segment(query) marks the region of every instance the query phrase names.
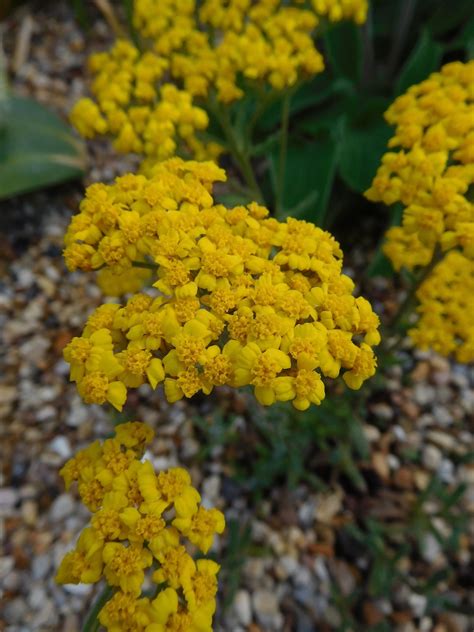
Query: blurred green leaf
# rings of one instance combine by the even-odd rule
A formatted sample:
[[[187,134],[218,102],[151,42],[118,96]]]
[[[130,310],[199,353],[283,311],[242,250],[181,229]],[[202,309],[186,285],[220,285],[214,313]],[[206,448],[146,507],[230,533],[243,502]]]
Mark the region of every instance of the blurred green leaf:
[[[69,126],[53,113],[34,101],[20,97],[11,97],[8,102],[8,115],[5,122],[0,151],[0,199],[44,187],[81,176],[85,166],[85,155],[82,142],[74,137]]]
[[[473,15],[473,4],[472,0],[453,0],[450,2],[440,2],[437,8],[431,15],[425,24],[426,28],[435,36],[440,36],[460,26]]]
[[[388,106],[387,100],[382,98],[370,98],[364,103],[359,101],[359,109],[356,115],[346,125],[341,141],[339,161],[339,174],[346,184],[352,189],[361,193],[369,187],[380,163],[380,159],[386,150],[387,143],[391,134],[390,128],[383,119],[383,113]]]
[[[291,99],[290,108],[290,117],[321,104],[331,99],[339,100],[346,95],[353,94],[354,88],[353,84],[345,78],[335,79],[326,73],[324,73],[305,83],[298,89]],[[264,131],[271,129],[278,125],[281,119],[281,99],[269,107],[258,123],[258,128]]]
[[[409,87],[424,80],[433,72],[438,69],[440,64],[443,50],[441,45],[433,40],[431,36],[427,30],[423,30],[417,44],[404,65],[400,73],[395,89],[397,95],[403,93]]]
[[[285,175],[283,205],[285,216],[293,209],[297,208],[302,200],[313,200],[311,204],[306,204],[305,210],[299,209],[298,218],[308,220],[322,226],[324,222],[328,203],[336,171],[338,156],[338,142],[342,121],[335,120],[333,134],[326,132],[321,133],[311,141],[305,140],[293,140],[288,147]],[[272,178],[275,186],[278,170],[278,151],[276,150],[270,154]]]
[[[324,36],[324,41],[328,57],[336,76],[346,78],[357,84],[361,76],[363,47],[360,28],[353,23],[348,21],[343,21],[331,27]]]
[[[468,59],[474,59],[474,14],[468,21],[465,25],[460,34],[451,42],[449,46],[449,50],[456,50],[460,48],[465,50],[467,55]]]
[[[383,245],[385,242],[385,233],[378,245],[374,256],[368,266],[366,274],[369,278],[377,276],[391,277],[393,274],[393,267],[389,259],[385,255],[382,250]],[[396,226],[400,224],[403,212],[403,204],[397,203],[391,207],[390,223],[387,229],[392,226]]]

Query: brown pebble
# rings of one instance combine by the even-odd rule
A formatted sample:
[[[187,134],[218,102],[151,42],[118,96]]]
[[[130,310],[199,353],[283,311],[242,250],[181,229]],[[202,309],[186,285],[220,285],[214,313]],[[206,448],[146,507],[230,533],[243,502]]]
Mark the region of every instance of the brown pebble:
[[[380,452],[373,452],[371,462],[373,468],[380,477],[384,480],[388,480],[390,474],[390,470],[388,462],[386,455]]]
[[[384,615],[373,603],[369,601],[365,601],[362,606],[364,621],[370,626],[379,624],[384,619]]]
[[[412,621],[413,615],[410,610],[405,610],[401,611],[394,611],[390,616],[394,623],[398,625],[403,625],[408,623]]]
[[[407,467],[402,467],[395,471],[393,477],[393,482],[395,486],[401,489],[408,490],[413,488],[414,484],[413,474],[411,470]]]

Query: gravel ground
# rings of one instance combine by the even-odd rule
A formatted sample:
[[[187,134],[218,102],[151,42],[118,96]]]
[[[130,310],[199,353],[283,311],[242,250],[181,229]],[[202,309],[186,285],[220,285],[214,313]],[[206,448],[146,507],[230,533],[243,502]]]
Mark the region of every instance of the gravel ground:
[[[383,390],[373,396],[364,429],[372,454],[361,466],[369,491],[363,495],[342,480],[320,493],[302,484],[292,490],[277,488],[255,507],[250,498],[232,478],[225,449],[214,448],[204,462],[200,457],[200,433],[190,420],[197,415],[206,420],[213,408],[232,415],[232,428],[242,439],[250,432],[247,396],[221,391],[212,398],[168,406],[158,394],[140,393],[132,402],[137,418],[152,423],[159,432],[149,452],[157,467],[165,468],[179,463],[188,466],[206,501],[224,510],[228,523],[251,524],[251,533],[233,605],[217,619],[216,629],[231,632],[339,630],[344,617],[331,599],[335,585],[342,597],[353,595],[367,571],[368,560],[351,541],[343,541],[339,527],[366,517],[382,520],[403,520],[403,509],[426,488],[434,473],[451,489],[461,482],[468,487],[459,510],[472,516],[474,511],[474,469],[466,457],[473,445],[474,370],[428,354],[405,351],[403,368],[393,367]],[[90,586],[56,587],[53,578],[60,559],[73,544],[89,517],[74,493],[65,493],[57,471],[75,451],[112,430],[111,414],[97,406],[83,406],[68,378],[68,368],[62,359],[62,347],[82,329],[85,317],[102,299],[88,274],[66,272],[61,256],[62,236],[81,196],[82,184],[74,183],[1,203],[0,360],[0,407],[3,478],[0,493],[0,517],[3,522],[3,551],[0,560],[0,586],[4,594],[3,627],[8,632],[77,631],[95,593]],[[12,78],[13,89],[31,95],[64,115],[84,89],[83,64],[88,52],[104,47],[111,36],[105,24],[97,18],[85,37],[63,1],[30,15],[23,11],[7,25],[7,55],[13,64],[16,41],[28,14],[34,22],[27,54]],[[409,588],[410,581],[388,599],[364,598],[359,616],[363,630],[383,621],[396,632],[471,632],[474,628],[466,615],[429,612],[426,597]],[[474,534],[472,529],[462,535],[458,549],[448,559],[455,572],[442,586],[447,596],[460,603],[468,602]],[[420,559],[402,559],[399,564],[407,578],[425,577],[445,567],[448,561],[434,536],[425,534]],[[86,182],[110,179],[127,168],[128,159],[117,159],[105,143],[92,144]],[[436,526],[441,533],[448,533],[452,526],[439,517]],[[214,550],[218,560],[225,550],[225,537]],[[436,497],[430,501],[436,512]]]

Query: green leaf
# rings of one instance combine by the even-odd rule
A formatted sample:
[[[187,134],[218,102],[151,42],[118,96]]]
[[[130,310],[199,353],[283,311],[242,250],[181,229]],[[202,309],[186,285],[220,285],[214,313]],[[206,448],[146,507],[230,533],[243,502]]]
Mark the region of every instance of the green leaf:
[[[298,218],[313,222],[318,225],[323,224],[330,195],[335,177],[338,157],[338,142],[331,133],[322,133],[312,140],[302,140],[294,139],[288,146],[286,164],[283,199],[284,216],[289,214],[291,209],[299,209]],[[271,174],[275,191],[276,179],[278,175],[279,151],[275,150],[270,154]],[[302,213],[300,205],[305,202],[306,209]],[[335,121],[335,128],[339,128],[338,121]],[[314,201],[308,205],[307,200]]]
[[[474,59],[474,14],[469,21],[465,25],[461,32],[448,47],[449,51],[450,50],[464,49],[466,51],[467,59]]]
[[[389,259],[385,255],[382,250],[382,248],[385,242],[385,233],[379,243],[375,254],[367,269],[367,276],[370,278],[377,276],[390,277],[393,275],[394,271],[393,267]],[[391,209],[390,222],[389,227],[396,226],[400,224],[403,212],[403,208],[402,204],[398,203],[393,205]]]
[[[328,57],[335,74],[339,77],[343,77],[357,84],[360,79],[362,68],[362,59],[363,51],[361,33],[360,29],[353,23],[348,21],[342,22],[330,28],[324,36],[324,40]]]
[[[439,36],[449,32],[463,24],[468,19],[473,15],[473,4],[472,0],[456,0],[453,7],[453,2],[441,2],[437,8],[428,19],[425,25],[428,30],[435,36]]]
[[[359,104],[359,111],[355,117],[350,120],[345,128],[341,141],[339,165],[339,173],[341,177],[350,188],[360,193],[364,192],[370,185],[380,163],[380,159],[386,150],[386,146],[391,134],[390,128],[383,119],[383,113],[388,105],[385,99],[375,98],[369,100],[364,104]]]
[[[414,84],[418,83],[425,79],[440,66],[441,59],[443,50],[441,45],[434,41],[427,30],[423,30],[417,44],[402,69],[395,87],[395,92],[397,95],[405,92],[407,88]]]
[[[53,113],[34,101],[20,97],[11,97],[7,103],[8,111],[3,132],[0,150],[0,199],[27,192],[81,176],[85,166],[85,154],[82,142],[74,137],[69,126]]]
[[[295,115],[315,106],[319,105],[331,99],[338,99],[342,96],[353,93],[354,88],[352,83],[346,79],[335,79],[325,74],[317,76],[310,81],[303,84],[291,98],[290,107],[290,118]],[[258,128],[263,131],[269,130],[279,125],[281,118],[281,114],[282,100],[280,99],[271,105],[259,121]]]

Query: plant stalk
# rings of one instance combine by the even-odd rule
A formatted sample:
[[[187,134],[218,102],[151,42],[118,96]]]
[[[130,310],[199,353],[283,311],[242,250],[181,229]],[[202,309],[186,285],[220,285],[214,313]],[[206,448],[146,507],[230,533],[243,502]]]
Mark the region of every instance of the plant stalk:
[[[98,615],[106,603],[107,603],[114,593],[114,588],[108,585],[106,585],[94,604],[87,617],[81,632],[97,632],[100,627],[100,623],[98,619]]]
[[[280,152],[279,157],[278,172],[276,186],[276,194],[275,207],[276,215],[278,216],[282,213],[284,190],[286,163],[288,140],[289,117],[291,94],[289,91],[285,96],[282,104],[281,125]]]
[[[257,202],[263,205],[264,201],[263,195],[255,177],[254,171],[247,152],[241,149],[237,139],[228,114],[228,110],[224,110],[217,104],[211,104],[211,108],[219,123],[227,141],[229,149],[247,185],[251,190]]]

